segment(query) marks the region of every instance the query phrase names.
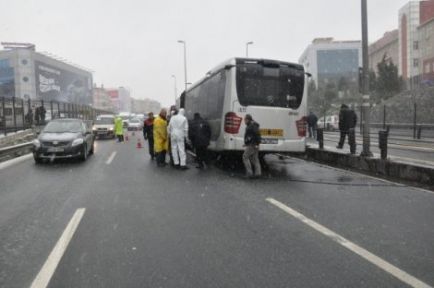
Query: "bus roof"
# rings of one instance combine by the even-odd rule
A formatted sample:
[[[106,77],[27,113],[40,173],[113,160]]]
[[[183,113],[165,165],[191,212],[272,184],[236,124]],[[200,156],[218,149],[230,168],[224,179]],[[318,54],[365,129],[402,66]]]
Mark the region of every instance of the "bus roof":
[[[226,68],[234,67],[239,64],[263,64],[267,66],[275,66],[277,65],[282,66],[286,66],[303,71],[304,71],[303,65],[298,64],[294,63],[276,60],[256,58],[230,58],[217,66],[206,73],[206,76],[202,78],[198,81],[194,83],[187,90],[187,92],[191,90],[197,86],[210,76]]]

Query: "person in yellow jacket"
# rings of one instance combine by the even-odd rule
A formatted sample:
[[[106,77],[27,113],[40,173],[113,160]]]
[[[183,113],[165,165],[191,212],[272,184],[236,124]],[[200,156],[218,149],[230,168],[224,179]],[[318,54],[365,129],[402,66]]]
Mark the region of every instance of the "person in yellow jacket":
[[[115,134],[118,138],[119,143],[124,141],[123,130],[123,122],[121,117],[116,117],[115,122]]]
[[[154,121],[154,127],[153,131],[154,139],[154,152],[156,157],[157,165],[161,167],[166,165],[165,158],[166,160],[166,153],[168,149],[168,144],[167,123],[166,119],[167,115],[167,109],[162,109],[158,117]]]

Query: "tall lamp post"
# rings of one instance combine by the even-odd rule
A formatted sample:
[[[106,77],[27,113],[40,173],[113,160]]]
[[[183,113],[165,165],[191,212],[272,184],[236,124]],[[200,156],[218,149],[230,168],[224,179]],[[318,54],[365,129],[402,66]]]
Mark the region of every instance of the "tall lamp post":
[[[361,0],[362,24],[362,43],[363,65],[363,78],[362,95],[363,99],[362,106],[362,115],[363,137],[363,149],[361,155],[363,157],[372,157],[373,155],[370,149],[370,112],[369,79],[369,69],[368,46],[368,30],[367,7],[367,0]]]
[[[248,55],[248,47],[249,45],[253,45],[255,43],[252,41],[250,41],[246,43],[246,58],[250,57]]]
[[[185,84],[185,92],[187,89],[188,82],[187,79],[187,61],[186,57],[187,59],[186,52],[186,41],[182,40],[178,40],[178,43],[183,44],[184,50],[184,68]]]
[[[174,97],[175,101],[175,105],[176,104],[177,94],[177,80],[175,75],[171,75],[171,76],[174,80],[174,93],[175,99]]]

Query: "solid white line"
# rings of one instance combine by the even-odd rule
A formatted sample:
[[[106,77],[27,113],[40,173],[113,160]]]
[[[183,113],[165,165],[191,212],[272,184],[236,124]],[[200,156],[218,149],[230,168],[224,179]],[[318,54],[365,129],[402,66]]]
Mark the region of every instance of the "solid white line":
[[[0,163],[0,170],[4,169],[19,163],[29,159],[32,158],[33,154],[31,153],[24,155],[7,161],[3,162]]]
[[[59,263],[81,220],[85,212],[86,208],[80,208],[76,210],[76,211],[63,232],[47,259],[40,271],[32,283],[30,288],[44,288],[48,286],[49,282],[55,271]]]
[[[290,215],[336,242],[356,254],[385,271],[412,287],[421,288],[432,288],[432,287],[395,266],[361,247],[320,224],[306,217],[302,214],[280,202],[272,198],[267,198],[266,201],[279,208]]]
[[[113,151],[106,162],[107,166],[108,164],[109,166],[115,157],[117,153],[116,151]]]

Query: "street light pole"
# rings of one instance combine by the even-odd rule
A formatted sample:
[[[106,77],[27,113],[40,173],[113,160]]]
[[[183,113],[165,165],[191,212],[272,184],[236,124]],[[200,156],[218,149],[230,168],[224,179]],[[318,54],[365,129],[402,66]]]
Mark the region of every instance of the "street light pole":
[[[370,91],[369,82],[369,69],[368,46],[368,30],[367,7],[367,0],[361,0],[362,22],[362,43],[363,65],[363,78],[362,95],[363,99],[362,108],[362,113],[363,139],[363,149],[361,155],[363,157],[372,157],[373,155],[370,149],[370,100],[369,89]]]
[[[177,80],[175,75],[171,75],[174,80],[174,89],[175,99],[175,103],[176,105],[177,93]]]
[[[250,57],[248,55],[248,46],[254,44],[254,42],[252,41],[250,41],[246,43],[246,58]]]
[[[178,40],[178,44],[179,43],[183,44],[184,48],[184,68],[185,84],[185,91],[187,91],[187,87],[188,83],[187,78],[187,64],[186,47],[186,41],[182,40]]]

